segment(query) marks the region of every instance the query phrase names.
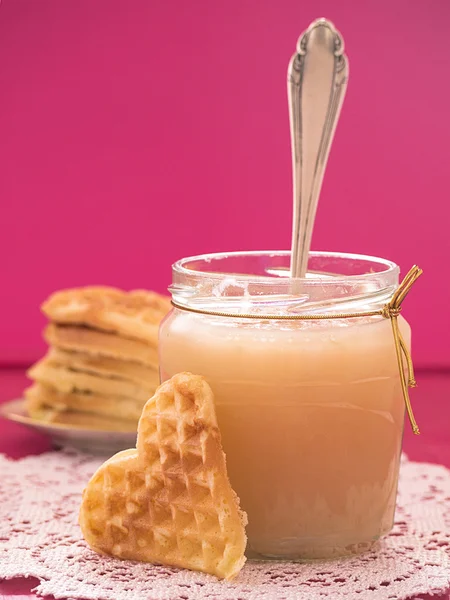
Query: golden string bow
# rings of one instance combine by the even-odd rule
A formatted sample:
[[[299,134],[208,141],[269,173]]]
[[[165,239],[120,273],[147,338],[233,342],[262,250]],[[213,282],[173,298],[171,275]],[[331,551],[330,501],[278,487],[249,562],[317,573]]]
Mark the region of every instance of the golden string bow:
[[[390,318],[391,322],[394,339],[400,379],[404,399],[411,426],[414,434],[419,435],[420,432],[413,413],[408,391],[408,387],[415,387],[416,385],[412,360],[410,353],[401,334],[398,323],[398,317],[401,310],[401,305],[406,296],[414,283],[423,272],[418,266],[413,266],[407,274],[392,297],[389,303],[384,306],[382,310],[382,315],[386,318]],[[408,375],[408,379],[406,379],[403,358],[405,358]]]

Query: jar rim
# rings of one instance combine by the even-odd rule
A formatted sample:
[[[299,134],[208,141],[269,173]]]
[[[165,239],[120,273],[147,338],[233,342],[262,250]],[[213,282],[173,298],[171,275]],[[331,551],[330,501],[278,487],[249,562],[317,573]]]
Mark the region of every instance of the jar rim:
[[[290,278],[290,251],[244,251],[207,254],[183,258],[172,266],[173,272],[172,285],[169,287],[175,306],[238,314],[256,311],[266,314],[272,311],[276,314],[295,311],[350,312],[378,309],[384,305],[393,294],[398,284],[399,267],[391,261],[358,254],[331,252],[310,252],[307,277],[303,278]]]
[[[271,282],[279,284],[280,280],[307,281],[308,285],[325,285],[330,284],[335,285],[342,281],[363,281],[374,277],[398,273],[399,269],[398,265],[392,261],[374,256],[352,253],[329,251],[312,251],[308,254],[310,259],[320,258],[339,259],[364,263],[371,263],[385,268],[379,270],[347,275],[320,276],[300,278],[283,277],[282,279],[269,274],[265,275],[256,275],[249,273],[232,273],[238,277],[250,277],[254,280],[267,283]],[[220,280],[227,276],[227,272],[220,272],[205,270],[193,269],[186,266],[187,264],[202,261],[206,264],[211,264],[216,260],[221,260],[229,258],[262,257],[278,257],[290,258],[291,250],[253,250],[251,251],[238,251],[209,253],[185,257],[173,263],[172,270],[174,274],[203,277]]]

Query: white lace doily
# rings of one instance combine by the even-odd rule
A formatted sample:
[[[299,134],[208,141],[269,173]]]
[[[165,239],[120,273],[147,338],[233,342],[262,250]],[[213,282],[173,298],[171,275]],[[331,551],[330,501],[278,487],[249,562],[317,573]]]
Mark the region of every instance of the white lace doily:
[[[77,522],[78,511],[83,487],[102,460],[67,450],[12,461],[0,454],[0,579],[33,576],[41,581],[35,591],[41,595],[52,595],[56,598],[70,598],[96,600],[269,600],[322,600],[326,597],[335,600],[367,600],[406,599],[422,594],[444,594],[450,587],[450,471],[442,466],[403,461],[401,473],[395,529],[379,545],[376,550],[349,559],[305,564],[280,562],[248,562],[237,579],[231,583],[224,583],[204,574],[101,557],[90,550],[82,539]]]

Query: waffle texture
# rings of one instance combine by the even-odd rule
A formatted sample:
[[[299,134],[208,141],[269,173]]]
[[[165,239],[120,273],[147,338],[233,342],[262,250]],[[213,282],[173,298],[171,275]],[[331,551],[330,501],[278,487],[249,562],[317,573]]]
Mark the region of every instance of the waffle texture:
[[[122,430],[120,426],[122,422],[126,430],[136,430],[136,424],[142,412],[145,401],[113,395],[103,395],[92,392],[61,392],[51,386],[41,383],[35,383],[25,391],[28,412],[31,417],[55,423],[78,424],[90,424],[98,426],[104,418],[105,425],[102,429]],[[75,413],[79,414],[77,418],[73,418]]]
[[[157,370],[158,366],[158,348],[141,341],[122,337],[118,335],[97,330],[83,326],[61,325],[50,322],[44,331],[44,337],[48,344],[54,347],[69,351],[73,351],[98,356],[117,359],[122,361],[139,363]]]
[[[107,379],[123,379],[134,383],[139,386],[147,392],[150,391],[152,395],[160,383],[157,370],[138,364],[106,357],[91,355],[87,353],[75,352],[69,352],[53,348],[47,354],[48,360],[54,363],[72,370],[98,375]]]
[[[63,290],[55,293],[42,305],[43,312],[51,321],[61,324],[73,324],[89,326],[93,328],[115,333],[124,337],[137,339],[157,346],[159,323],[171,307],[169,299],[155,292],[140,290],[135,290],[127,292],[111,287],[86,287]]]
[[[202,377],[183,372],[161,385],[153,397],[146,404],[139,422],[137,448],[118,453],[101,466],[91,479],[84,493],[80,514],[80,525],[85,539],[95,551],[121,558],[163,564],[206,572],[228,580],[237,575],[244,563],[246,514],[239,509],[239,501],[229,482],[215,411],[212,391]]]
[[[52,387],[60,392],[71,393],[76,391],[83,392],[91,392],[103,395],[130,397],[145,402],[154,392],[157,386],[157,379],[149,382],[144,387],[132,380],[118,377],[104,377],[85,370],[78,369],[61,362],[50,354],[30,368],[27,373],[28,377],[35,381]]]

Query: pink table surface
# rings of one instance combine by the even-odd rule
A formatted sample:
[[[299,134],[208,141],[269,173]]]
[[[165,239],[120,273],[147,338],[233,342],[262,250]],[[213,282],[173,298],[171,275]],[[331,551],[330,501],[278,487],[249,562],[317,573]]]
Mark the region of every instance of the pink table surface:
[[[411,460],[444,464],[450,469],[450,372],[434,371],[417,372],[418,388],[412,391],[411,395],[416,417],[422,433],[421,437],[414,436],[407,425],[405,429],[404,448]],[[19,458],[27,455],[42,453],[51,447],[46,437],[18,424],[11,423],[0,418],[0,452],[14,458]],[[0,403],[12,399],[20,397],[27,382],[23,369],[2,369],[0,373]],[[17,579],[0,583],[0,600],[28,600],[36,596],[30,591],[38,582],[33,579]],[[444,596],[432,596],[433,600],[450,600],[450,593]],[[421,600],[431,600],[431,596],[420,596]]]

